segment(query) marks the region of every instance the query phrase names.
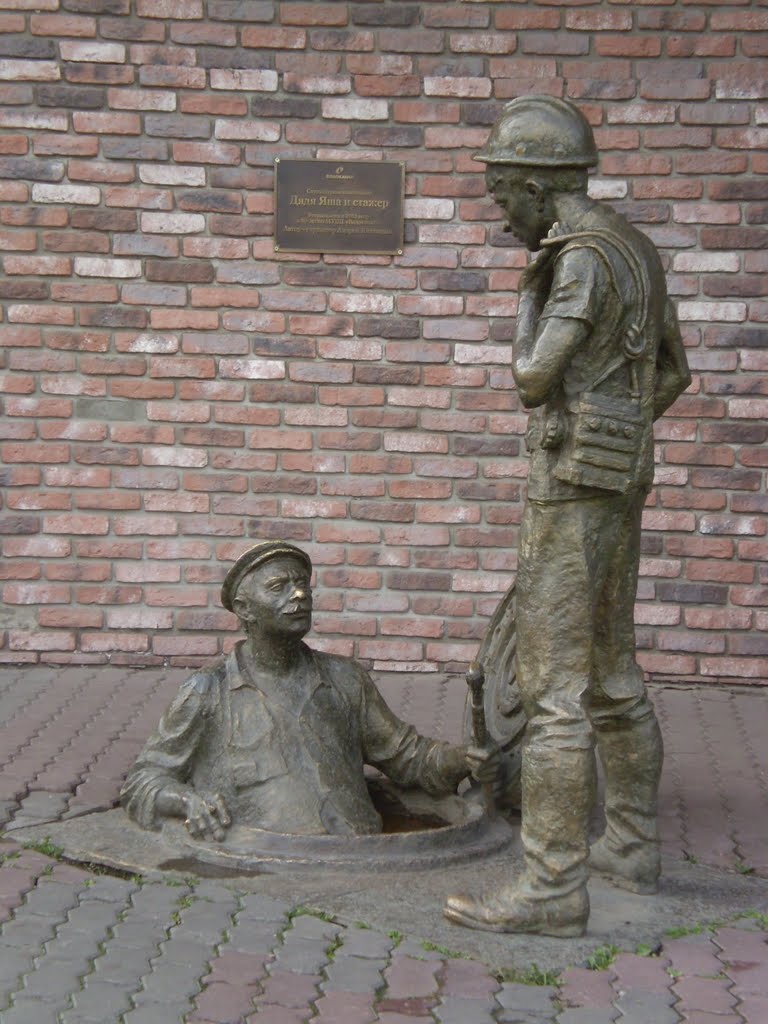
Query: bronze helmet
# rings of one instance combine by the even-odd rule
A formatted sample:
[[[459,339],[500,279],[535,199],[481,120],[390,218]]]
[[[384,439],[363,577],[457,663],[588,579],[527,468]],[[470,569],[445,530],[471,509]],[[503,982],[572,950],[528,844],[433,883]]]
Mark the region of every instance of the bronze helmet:
[[[474,159],[489,164],[499,164],[546,167],[592,167],[598,163],[598,155],[591,127],[579,109],[568,101],[544,95],[530,95],[516,98],[505,105],[501,115],[494,124],[488,139],[482,150],[474,155]]]

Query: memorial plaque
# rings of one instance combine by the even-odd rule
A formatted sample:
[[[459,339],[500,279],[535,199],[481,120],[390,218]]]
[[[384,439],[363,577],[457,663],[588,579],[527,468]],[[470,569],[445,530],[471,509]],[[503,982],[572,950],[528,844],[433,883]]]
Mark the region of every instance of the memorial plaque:
[[[320,253],[401,254],[403,243],[403,212],[404,166],[401,162],[347,162],[277,158],[275,162],[275,250]]]

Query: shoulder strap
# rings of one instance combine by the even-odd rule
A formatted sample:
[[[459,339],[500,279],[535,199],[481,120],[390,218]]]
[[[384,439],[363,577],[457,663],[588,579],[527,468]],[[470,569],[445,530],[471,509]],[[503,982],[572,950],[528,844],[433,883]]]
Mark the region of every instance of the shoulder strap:
[[[622,356],[611,364],[592,384],[593,389],[628,362],[632,364],[644,354],[647,342],[645,331],[648,314],[650,286],[646,268],[632,248],[619,234],[607,228],[592,228],[546,238],[541,243],[542,247],[574,247],[584,246],[598,248],[594,242],[607,243],[619,252],[628,267],[635,287],[637,299],[634,315],[626,318],[622,342]],[[639,398],[639,391],[636,367],[631,364],[632,394]]]

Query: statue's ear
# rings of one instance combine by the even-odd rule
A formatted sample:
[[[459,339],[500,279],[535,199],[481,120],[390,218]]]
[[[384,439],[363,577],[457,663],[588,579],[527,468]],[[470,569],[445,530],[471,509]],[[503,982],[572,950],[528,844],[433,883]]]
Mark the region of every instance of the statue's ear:
[[[533,178],[529,178],[525,184],[526,191],[533,201],[537,210],[543,210],[545,199],[545,192],[544,188],[540,182]]]
[[[241,621],[248,621],[250,617],[247,608],[247,603],[243,597],[236,595],[232,601],[232,609],[233,611]]]

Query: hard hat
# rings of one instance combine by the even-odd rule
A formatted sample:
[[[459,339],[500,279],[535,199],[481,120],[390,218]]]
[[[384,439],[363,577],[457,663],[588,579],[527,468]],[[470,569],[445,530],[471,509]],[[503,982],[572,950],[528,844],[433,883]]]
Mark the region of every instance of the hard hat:
[[[474,155],[474,159],[490,164],[554,167],[591,167],[597,164],[598,156],[591,127],[579,109],[568,101],[544,95],[517,97],[505,105],[501,115],[494,124],[484,148]]]

